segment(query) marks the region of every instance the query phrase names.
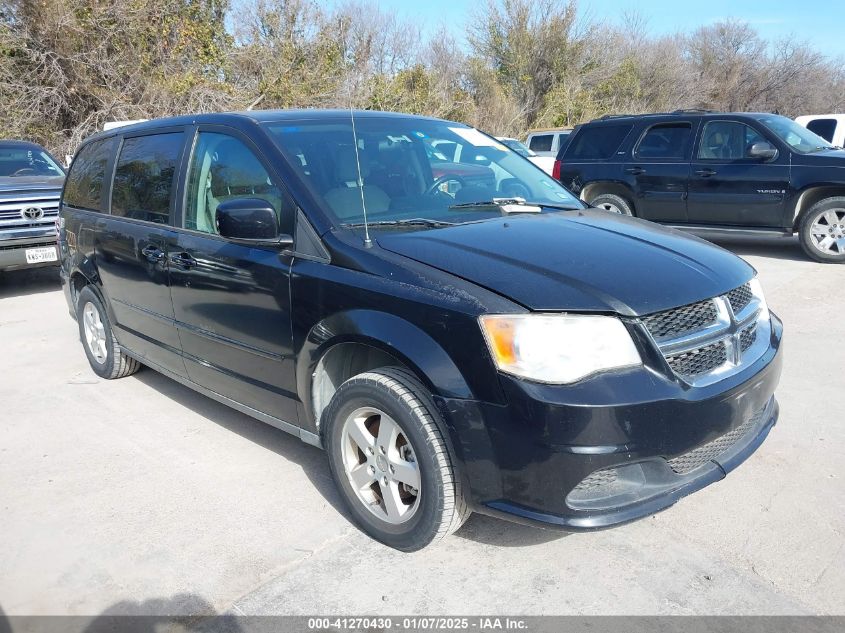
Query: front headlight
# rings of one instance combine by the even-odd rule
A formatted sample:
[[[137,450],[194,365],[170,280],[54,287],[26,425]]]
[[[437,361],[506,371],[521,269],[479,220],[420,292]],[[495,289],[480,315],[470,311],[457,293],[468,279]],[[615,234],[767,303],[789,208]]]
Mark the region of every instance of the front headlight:
[[[571,383],[597,372],[640,365],[641,358],[624,324],[618,318],[592,315],[552,314],[528,314],[524,315],[486,315],[478,318],[492,356],[498,368],[503,372],[538,382],[561,384]]]

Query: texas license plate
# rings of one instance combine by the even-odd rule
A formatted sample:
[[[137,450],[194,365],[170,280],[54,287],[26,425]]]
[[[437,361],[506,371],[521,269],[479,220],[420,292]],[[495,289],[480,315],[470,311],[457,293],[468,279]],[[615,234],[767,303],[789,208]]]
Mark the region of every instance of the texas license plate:
[[[57,256],[56,247],[51,246],[49,247],[42,247],[26,249],[25,254],[27,263],[32,264],[57,261]]]

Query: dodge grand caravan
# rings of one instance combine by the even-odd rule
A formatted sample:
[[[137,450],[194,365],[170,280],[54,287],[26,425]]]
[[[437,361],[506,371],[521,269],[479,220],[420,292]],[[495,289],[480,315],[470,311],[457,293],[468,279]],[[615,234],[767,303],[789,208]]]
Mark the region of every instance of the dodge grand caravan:
[[[592,210],[522,157],[476,129],[440,120],[375,112],[294,111],[206,115],[154,121],[102,133],[80,146],[63,195],[60,228],[63,288],[90,365],[104,379],[129,376],[143,364],[228,405],[325,449],[329,467],[355,522],[375,538],[400,550],[417,550],[453,531],[474,511],[540,526],[578,531],[609,527],[652,514],[722,477],[753,453],[776,422],[782,324],[769,310],[753,268],[716,246],[637,219]],[[494,177],[466,182],[460,169],[432,169],[430,146],[454,142],[467,165],[483,165]]]

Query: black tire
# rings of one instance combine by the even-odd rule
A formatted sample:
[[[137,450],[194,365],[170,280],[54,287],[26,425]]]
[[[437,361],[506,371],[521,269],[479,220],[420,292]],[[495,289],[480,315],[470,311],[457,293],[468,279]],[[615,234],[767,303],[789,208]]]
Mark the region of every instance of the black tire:
[[[456,476],[452,458],[439,425],[440,416],[427,390],[414,375],[404,369],[390,367],[366,372],[353,377],[342,384],[323,413],[323,439],[333,477],[356,524],[371,537],[395,549],[407,552],[419,550],[457,530],[472,513],[464,500],[460,479]],[[355,411],[370,406],[385,413],[400,427],[412,449],[419,471],[420,485],[418,493],[418,504],[407,522],[396,524],[382,519],[369,509],[352,486],[344,464],[343,448],[345,423]]]
[[[139,370],[141,366],[138,361],[126,355],[121,349],[113,333],[106,311],[100,298],[90,287],[86,286],[78,294],[76,306],[80,337],[85,352],[92,369],[98,376],[107,379],[121,378],[133,374]],[[86,339],[86,324],[85,312],[88,305],[97,312],[102,328],[105,341],[104,348],[104,357],[101,361],[95,355]]]
[[[825,263],[845,263],[845,220],[845,197],[840,196],[823,199],[812,206],[804,215],[799,226],[799,239],[805,254],[813,260]],[[822,234],[813,234],[812,226],[820,219],[824,225],[830,227],[827,232],[833,237],[838,237],[841,247],[838,253],[823,249],[819,238]],[[835,223],[831,223],[823,216],[832,212],[839,221]]]
[[[626,199],[620,196],[613,194],[601,194],[591,199],[589,203],[592,207],[599,208],[604,210],[622,215],[633,216],[634,214],[633,205]]]

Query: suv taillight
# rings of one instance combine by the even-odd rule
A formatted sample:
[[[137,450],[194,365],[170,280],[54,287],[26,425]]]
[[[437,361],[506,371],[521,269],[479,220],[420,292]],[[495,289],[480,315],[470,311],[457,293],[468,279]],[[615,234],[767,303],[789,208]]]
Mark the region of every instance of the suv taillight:
[[[557,180],[560,180],[561,171],[562,163],[560,160],[556,159],[553,166],[552,176]]]

